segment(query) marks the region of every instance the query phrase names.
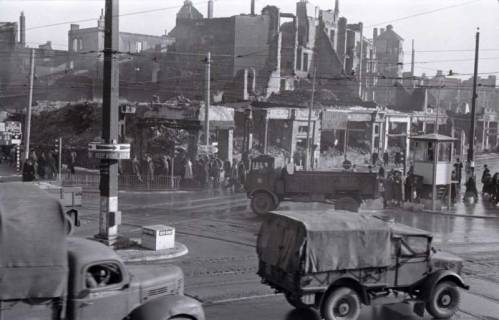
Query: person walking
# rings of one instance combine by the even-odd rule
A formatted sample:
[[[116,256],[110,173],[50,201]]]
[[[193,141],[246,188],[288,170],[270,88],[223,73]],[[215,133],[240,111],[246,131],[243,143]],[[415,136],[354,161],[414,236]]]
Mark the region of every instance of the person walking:
[[[47,160],[45,156],[44,152],[42,152],[38,160],[37,174],[38,174],[40,180],[44,180],[46,178],[46,174]]]
[[[184,179],[188,181],[192,180],[193,178],[193,173],[192,162],[190,158],[187,158],[185,164],[185,170]]]
[[[462,183],[462,171],[464,166],[462,162],[461,163],[460,158],[457,158],[457,160],[455,164],[454,165],[456,173],[458,183],[458,187],[460,187]]]
[[[22,181],[24,182],[28,182],[35,181],[35,167],[34,167],[32,159],[27,159],[23,166],[22,177]]]
[[[132,160],[132,171],[133,175],[137,177],[138,181],[143,184],[143,180],[141,176],[140,163],[140,162],[135,154]]]

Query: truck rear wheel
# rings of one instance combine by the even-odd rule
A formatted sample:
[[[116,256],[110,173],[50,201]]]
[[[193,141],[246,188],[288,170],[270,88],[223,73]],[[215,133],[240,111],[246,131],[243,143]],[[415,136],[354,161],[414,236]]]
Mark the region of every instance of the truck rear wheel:
[[[275,205],[274,201],[272,197],[269,193],[263,192],[259,192],[254,195],[251,200],[251,207],[253,212],[260,215],[260,214],[264,214],[275,209]]]
[[[445,281],[438,284],[435,288],[431,294],[429,299],[426,304],[426,308],[429,314],[433,317],[437,319],[448,319],[452,317],[458,310],[459,305],[461,298],[459,290],[456,284],[448,281]]]
[[[343,210],[355,212],[358,212],[360,208],[361,203],[357,200],[351,197],[342,197],[335,201],[335,209],[338,210]]]
[[[322,315],[325,320],[357,320],[360,316],[361,306],[360,299],[358,295],[355,291],[350,288],[346,287],[338,287],[329,292],[326,297],[322,305],[321,311]]]

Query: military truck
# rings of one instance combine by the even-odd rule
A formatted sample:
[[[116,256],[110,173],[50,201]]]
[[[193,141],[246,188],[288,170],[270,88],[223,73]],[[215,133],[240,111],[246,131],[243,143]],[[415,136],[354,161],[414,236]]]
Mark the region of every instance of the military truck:
[[[374,199],[379,196],[377,174],[367,172],[337,171],[295,171],[292,165],[282,168],[275,168],[275,159],[267,154],[252,159],[249,173],[246,180],[245,187],[248,197],[251,201],[251,209],[257,214],[262,214],[277,209],[282,201],[322,201],[335,200],[337,209],[349,209],[357,212],[363,200]]]
[[[362,304],[369,305],[376,299],[395,293],[405,301],[413,303],[414,311],[423,317],[425,308],[435,319],[449,319],[457,312],[460,301],[460,292],[458,288],[469,289],[460,275],[464,262],[459,258],[450,254],[439,252],[431,247],[432,235],[428,232],[396,223],[387,222],[371,216],[360,214],[345,214],[340,211],[303,212],[290,211],[267,214],[260,230],[257,242],[257,252],[259,259],[258,274],[264,283],[284,294],[289,303],[298,308],[317,308],[325,320],[355,320],[359,318]]]
[[[73,223],[63,210],[60,202],[33,184],[13,183],[0,184],[0,319],[17,320],[51,320],[58,319],[81,320],[171,320],[205,320],[203,310],[199,302],[183,295],[184,281],[182,270],[172,265],[160,268],[152,266],[126,265],[113,250],[97,242],[80,238],[69,237]]]

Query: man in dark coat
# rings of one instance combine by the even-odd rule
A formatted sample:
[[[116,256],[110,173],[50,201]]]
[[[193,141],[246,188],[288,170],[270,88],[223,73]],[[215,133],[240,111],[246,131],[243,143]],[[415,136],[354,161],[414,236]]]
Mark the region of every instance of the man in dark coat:
[[[23,168],[22,177],[22,181],[27,182],[34,181],[35,179],[35,168],[31,159],[29,159],[24,163]]]

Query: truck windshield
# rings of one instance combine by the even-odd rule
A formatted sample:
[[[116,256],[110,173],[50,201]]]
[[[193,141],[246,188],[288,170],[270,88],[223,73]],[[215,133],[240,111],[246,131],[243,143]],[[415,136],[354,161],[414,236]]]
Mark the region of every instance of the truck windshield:
[[[402,256],[419,256],[426,255],[428,251],[428,238],[420,236],[403,236],[402,239],[402,243],[401,252]]]

